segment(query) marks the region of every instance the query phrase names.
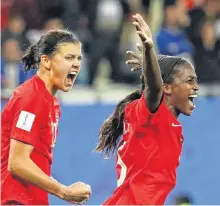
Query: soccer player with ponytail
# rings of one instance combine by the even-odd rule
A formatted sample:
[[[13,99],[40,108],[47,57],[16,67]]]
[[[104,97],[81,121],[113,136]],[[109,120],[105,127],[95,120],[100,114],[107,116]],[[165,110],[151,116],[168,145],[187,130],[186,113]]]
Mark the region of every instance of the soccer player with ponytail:
[[[59,183],[50,176],[53,154],[53,150],[56,140],[58,129],[58,123],[60,116],[60,106],[58,101],[55,96],[56,92],[59,90],[67,92],[71,89],[80,71],[81,51],[81,43],[72,33],[65,30],[55,30],[49,32],[42,36],[38,42],[30,47],[22,59],[25,71],[32,69],[37,69],[37,74],[29,80],[15,89],[14,93],[7,103],[2,112],[1,127],[1,205],[48,205],[48,192],[62,199],[74,204],[81,204],[88,200],[91,193],[91,189],[89,185],[79,182],[75,183],[70,186],[66,186]]]
[[[135,91],[118,103],[114,112],[101,126],[98,143],[95,151],[102,151],[107,157],[117,151],[117,162],[116,167],[118,179],[118,187],[111,196],[102,205],[147,205],[164,204],[167,196],[174,187],[176,183],[176,170],[179,164],[179,158],[181,153],[183,140],[182,131],[182,127],[177,118],[181,114],[190,116],[195,107],[193,100],[197,96],[198,88],[197,78],[194,68],[186,59],[177,57],[165,56],[157,56],[155,53],[151,32],[147,24],[139,14],[135,14],[133,23],[136,28],[136,32],[139,36],[142,42],[142,60],[140,64],[140,56],[135,56],[133,52],[128,52],[136,59],[126,62],[130,64],[136,64],[133,69],[134,70],[141,65],[142,71],[142,84],[141,89]]]

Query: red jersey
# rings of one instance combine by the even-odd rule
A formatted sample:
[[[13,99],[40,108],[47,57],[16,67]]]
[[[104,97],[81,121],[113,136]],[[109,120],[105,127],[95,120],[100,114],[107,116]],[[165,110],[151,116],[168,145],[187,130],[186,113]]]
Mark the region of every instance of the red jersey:
[[[167,196],[174,187],[176,183],[176,170],[179,164],[179,158],[181,153],[183,140],[182,131],[182,127],[178,121],[164,103],[162,102],[157,111],[153,114],[149,111],[143,95],[140,99],[134,101],[125,107],[123,139],[118,150],[117,163],[116,167],[118,178],[118,187],[110,198],[103,203],[103,205],[147,205],[164,204]]]
[[[18,179],[7,171],[10,145],[10,139],[12,138],[26,143],[31,145],[35,148],[31,154],[31,158],[38,167],[50,177],[50,168],[52,161],[52,152],[56,139],[58,122],[60,115],[60,106],[56,98],[51,95],[47,90],[43,81],[36,75],[34,77],[27,81],[16,89],[4,108],[2,113],[1,160],[1,190],[2,204],[12,200],[23,204],[32,205],[44,205],[48,204],[48,193],[41,189],[33,185]]]

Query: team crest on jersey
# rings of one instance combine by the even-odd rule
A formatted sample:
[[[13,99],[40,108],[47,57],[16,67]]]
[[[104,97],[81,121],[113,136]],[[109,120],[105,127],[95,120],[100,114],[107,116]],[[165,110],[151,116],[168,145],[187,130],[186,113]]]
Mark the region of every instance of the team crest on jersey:
[[[29,112],[25,111],[22,110],[20,113],[16,126],[16,127],[26,131],[30,132],[31,129],[36,115]]]

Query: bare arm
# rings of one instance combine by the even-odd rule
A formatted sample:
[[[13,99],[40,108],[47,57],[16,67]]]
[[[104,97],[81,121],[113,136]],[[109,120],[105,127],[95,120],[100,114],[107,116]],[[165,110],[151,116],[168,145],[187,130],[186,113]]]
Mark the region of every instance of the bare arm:
[[[48,192],[61,198],[63,198],[63,194],[65,189],[65,186],[58,183],[44,173],[30,158],[30,156],[34,148],[30,145],[21,142],[13,139],[11,139],[10,150],[8,169],[13,175],[17,176],[22,179],[43,189]]]
[[[145,57],[143,63],[143,67],[142,67],[145,83],[145,87],[144,94],[146,102],[150,111],[153,113],[157,110],[161,102],[162,96],[162,85],[163,85],[160,71],[159,67],[154,50],[153,48],[143,48],[143,52],[145,53]]]
[[[153,42],[151,32],[147,24],[139,14],[136,14],[134,17],[135,21],[132,23],[136,26],[136,30],[137,34],[141,37],[143,47],[142,52],[143,57],[142,68],[142,72],[144,76],[145,84],[144,96],[145,96],[146,103],[150,111],[150,112],[155,113],[158,108],[161,102],[163,91],[163,83],[159,66],[157,60],[155,52],[153,48]]]
[[[90,193],[89,188],[85,188],[85,184],[81,182],[81,185],[76,183],[68,187],[59,183],[55,180],[44,173],[30,158],[30,156],[34,148],[32,146],[16,140],[15,139],[11,139],[8,165],[8,169],[10,173],[48,192],[60,198],[70,202],[75,203],[76,200],[79,204],[88,199]],[[83,185],[84,184],[84,188]]]

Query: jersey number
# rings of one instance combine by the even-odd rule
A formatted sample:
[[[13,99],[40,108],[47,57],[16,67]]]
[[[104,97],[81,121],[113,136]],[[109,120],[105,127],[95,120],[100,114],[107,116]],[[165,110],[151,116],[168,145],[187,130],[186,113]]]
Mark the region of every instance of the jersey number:
[[[121,166],[121,170],[119,178],[117,182],[117,186],[119,187],[124,181],[126,177],[127,169],[126,165],[125,165],[120,156],[119,151],[118,154],[117,164]],[[118,151],[122,150],[124,146],[126,143],[125,141],[118,149]]]
[[[52,123],[52,147],[54,147],[56,142],[57,136],[57,123]]]

